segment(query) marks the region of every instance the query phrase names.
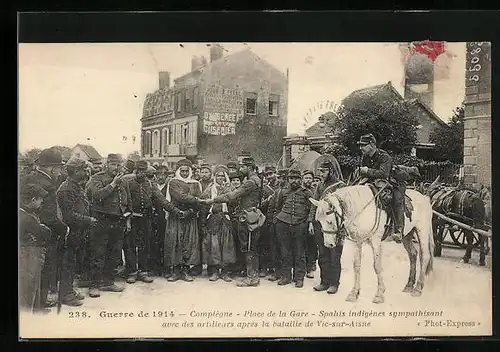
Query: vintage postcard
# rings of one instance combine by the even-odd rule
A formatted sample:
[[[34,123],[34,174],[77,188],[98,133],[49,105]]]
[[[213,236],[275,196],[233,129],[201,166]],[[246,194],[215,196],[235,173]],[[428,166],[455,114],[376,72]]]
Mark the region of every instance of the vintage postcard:
[[[19,280],[20,338],[233,338],[484,336],[492,335],[491,204],[491,43],[431,41],[416,37],[414,41],[393,43],[19,43]]]

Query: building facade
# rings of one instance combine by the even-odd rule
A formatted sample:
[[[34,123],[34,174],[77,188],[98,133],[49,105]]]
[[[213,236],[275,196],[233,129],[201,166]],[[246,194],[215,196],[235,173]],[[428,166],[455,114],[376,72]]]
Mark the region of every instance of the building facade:
[[[483,42],[468,42],[466,48],[467,48],[466,59],[465,109],[464,132],[464,183],[475,187],[481,184],[491,187],[492,181],[491,138],[492,133],[491,126],[491,43]]]
[[[99,165],[103,164],[103,158],[96,149],[92,146],[91,145],[77,144],[71,151],[71,155],[89,162],[93,164],[94,165]]]
[[[192,57],[191,71],[175,80],[171,88],[169,72],[160,72],[159,77],[159,89],[146,97],[141,124],[141,155],[152,163],[162,163],[172,166],[181,158],[188,158],[197,163],[205,162],[215,164],[236,161],[236,156],[242,151],[249,151],[259,164],[278,162],[282,154],[282,140],[286,133],[288,97],[288,74],[283,73],[248,49],[225,56],[223,47],[216,44],[210,46],[210,60],[200,57]]]

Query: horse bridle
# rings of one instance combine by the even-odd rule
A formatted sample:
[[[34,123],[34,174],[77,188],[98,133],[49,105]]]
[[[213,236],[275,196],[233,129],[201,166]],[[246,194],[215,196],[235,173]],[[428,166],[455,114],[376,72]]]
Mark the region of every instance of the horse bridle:
[[[345,225],[344,216],[338,212],[333,204],[326,200],[324,201],[330,206],[331,210],[327,211],[324,215],[329,215],[334,214],[335,216],[336,227],[337,229],[336,231],[326,230],[323,229],[322,232],[327,234],[331,234],[335,235],[339,237],[343,235],[345,235],[346,231],[345,230]]]

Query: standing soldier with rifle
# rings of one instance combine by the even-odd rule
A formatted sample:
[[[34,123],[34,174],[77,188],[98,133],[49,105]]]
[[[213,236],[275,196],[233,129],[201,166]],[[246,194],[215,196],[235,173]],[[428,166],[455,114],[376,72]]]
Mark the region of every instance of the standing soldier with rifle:
[[[96,224],[97,220],[89,215],[89,204],[85,194],[84,189],[80,183],[87,178],[87,165],[85,161],[74,157],[71,157],[66,164],[68,178],[62,183],[57,192],[57,201],[64,223],[68,225],[70,230],[66,239],[60,269],[60,275],[59,294],[61,303],[70,306],[81,306],[84,295],[78,292],[73,289],[73,281],[77,267],[77,253],[84,248],[86,231],[92,226]]]
[[[63,223],[58,215],[56,195],[63,166],[62,155],[57,149],[53,148],[42,150],[38,158],[36,169],[22,180],[22,184],[35,184],[43,188],[48,194],[41,206],[39,213],[40,222],[50,229],[52,234],[46,246],[46,251],[45,260],[41,275],[41,305],[47,307],[53,306],[55,302],[49,300],[49,292],[56,293],[58,279],[57,275],[58,269],[58,263],[62,258],[62,250],[65,237],[70,229]]]

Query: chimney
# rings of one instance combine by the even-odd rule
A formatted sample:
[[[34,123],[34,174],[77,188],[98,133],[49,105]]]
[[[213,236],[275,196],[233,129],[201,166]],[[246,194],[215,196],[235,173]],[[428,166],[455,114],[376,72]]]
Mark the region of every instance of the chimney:
[[[224,51],[223,47],[219,44],[212,44],[210,47],[210,62],[213,62],[223,57],[223,53]]]
[[[406,100],[419,99],[430,108],[433,109],[434,87],[434,63],[425,54],[415,53],[408,58],[405,67],[405,78],[404,97]]]
[[[191,64],[191,71],[195,71],[196,70],[203,65],[203,57],[193,56],[192,55]]]
[[[169,89],[170,87],[170,72],[165,71],[161,71],[160,73],[159,71],[159,89],[165,89],[163,88]]]

